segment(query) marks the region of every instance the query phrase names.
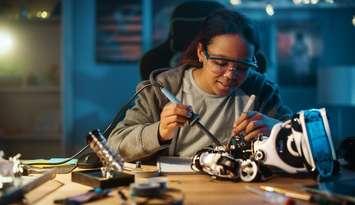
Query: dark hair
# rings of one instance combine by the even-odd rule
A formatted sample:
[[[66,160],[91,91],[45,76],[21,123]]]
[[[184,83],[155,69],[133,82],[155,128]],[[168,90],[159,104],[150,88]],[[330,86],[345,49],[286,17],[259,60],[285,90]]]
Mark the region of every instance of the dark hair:
[[[258,72],[264,74],[262,73],[266,73],[267,69],[267,64],[268,64],[265,54],[261,51],[260,50],[256,52],[255,55],[256,60],[257,64],[258,68],[257,66],[256,72],[257,70]]]
[[[197,47],[200,42],[205,49],[211,42],[212,38],[219,35],[228,34],[238,34],[245,38],[247,41],[253,45],[255,49],[255,54],[259,49],[259,40],[256,31],[251,24],[247,18],[243,15],[237,12],[226,9],[220,9],[207,17],[203,23],[199,32],[195,38],[185,51],[183,55],[180,64],[188,64],[199,68],[203,65],[198,61],[197,52]]]

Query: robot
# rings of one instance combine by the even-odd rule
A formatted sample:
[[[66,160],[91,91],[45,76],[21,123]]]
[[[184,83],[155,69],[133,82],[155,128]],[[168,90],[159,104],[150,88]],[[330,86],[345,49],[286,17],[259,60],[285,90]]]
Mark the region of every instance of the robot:
[[[271,173],[270,170],[275,168],[291,174],[302,173],[312,173],[317,174],[322,178],[327,178],[337,173],[338,165],[332,141],[329,124],[326,114],[326,109],[312,109],[301,111],[294,115],[290,120],[274,125],[269,136],[261,136],[251,142],[245,142],[242,135],[233,136],[229,141],[227,145],[217,146],[213,148],[202,149],[195,154],[192,160],[192,168],[196,171],[200,171],[216,177],[247,182],[256,181]]]

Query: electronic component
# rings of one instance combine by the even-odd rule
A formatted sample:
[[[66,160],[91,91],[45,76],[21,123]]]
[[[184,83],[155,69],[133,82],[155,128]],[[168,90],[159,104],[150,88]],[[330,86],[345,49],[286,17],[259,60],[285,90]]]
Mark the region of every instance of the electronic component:
[[[11,157],[7,160],[3,158],[5,154],[4,153],[1,149],[0,151],[0,177],[6,177],[11,176],[9,177],[18,176],[22,176],[20,175],[24,172],[24,168],[20,161],[21,154],[16,154],[15,156]],[[0,181],[0,189],[1,187],[1,179]]]
[[[101,169],[90,170],[78,171],[72,172],[72,181],[94,187],[109,188],[119,186],[127,185],[134,181],[134,175],[123,172],[123,167],[124,163],[123,159],[119,154],[114,152],[109,148],[105,139],[99,130],[95,129],[87,134],[87,141],[90,147],[98,157],[103,165]]]
[[[114,174],[123,170],[123,164],[124,162],[122,158],[118,153],[114,153],[107,145],[107,141],[106,140],[101,133],[100,130],[97,129],[92,131],[87,135],[87,141],[90,147],[96,154],[99,158],[103,165],[102,172],[103,170],[104,175],[107,178],[111,177]]]

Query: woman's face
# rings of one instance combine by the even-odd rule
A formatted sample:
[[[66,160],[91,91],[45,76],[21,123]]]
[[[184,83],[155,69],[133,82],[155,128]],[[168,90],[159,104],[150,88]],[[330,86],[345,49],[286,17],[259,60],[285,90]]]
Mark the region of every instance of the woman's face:
[[[201,89],[211,94],[219,96],[227,96],[233,88],[242,84],[245,80],[251,66],[247,63],[254,63],[254,46],[246,41],[244,38],[236,34],[224,34],[212,38],[210,43],[205,49],[200,43],[198,47],[197,52],[199,60],[203,65],[201,69],[196,69],[194,72],[194,77]]]

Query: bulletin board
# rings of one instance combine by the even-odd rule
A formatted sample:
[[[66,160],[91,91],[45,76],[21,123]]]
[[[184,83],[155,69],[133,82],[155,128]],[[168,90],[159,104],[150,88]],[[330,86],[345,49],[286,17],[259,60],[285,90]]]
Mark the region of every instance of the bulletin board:
[[[96,47],[95,52],[96,61],[100,63],[134,62],[139,60],[142,54],[142,7],[141,0],[132,0],[128,1],[124,0],[104,0],[106,1],[96,0]]]

